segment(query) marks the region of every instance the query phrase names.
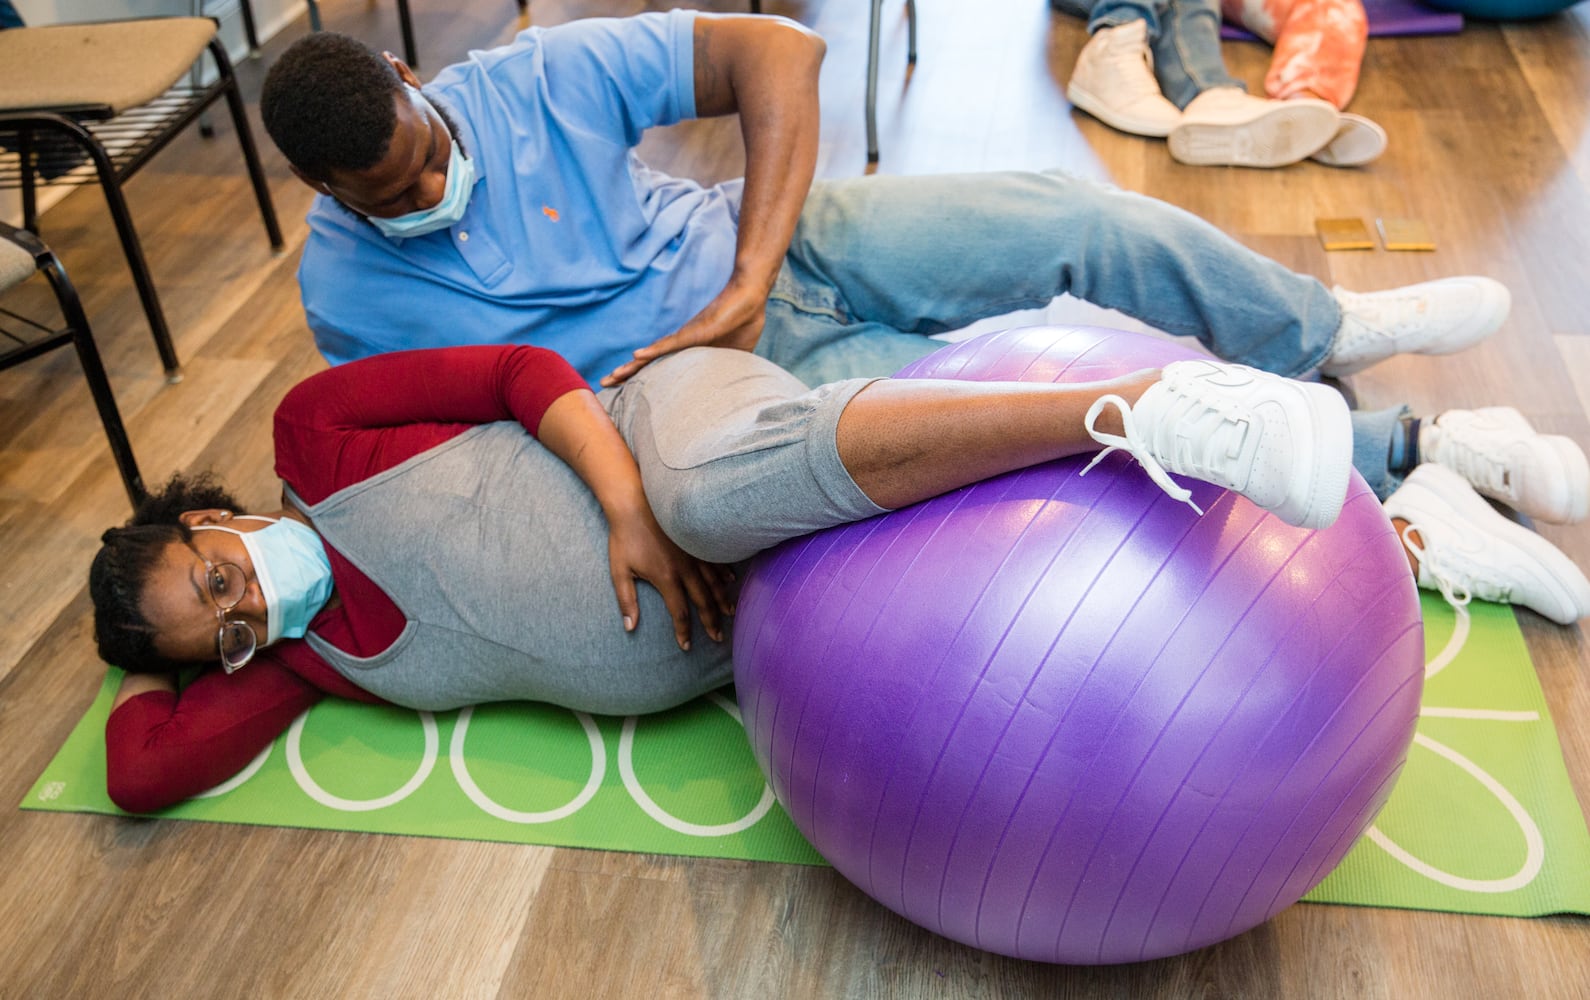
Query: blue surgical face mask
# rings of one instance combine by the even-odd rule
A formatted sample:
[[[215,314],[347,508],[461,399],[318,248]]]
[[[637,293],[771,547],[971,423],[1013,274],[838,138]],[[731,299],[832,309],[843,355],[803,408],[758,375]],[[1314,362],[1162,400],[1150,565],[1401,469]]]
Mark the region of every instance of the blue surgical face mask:
[[[435,206],[393,218],[368,217],[368,221],[385,236],[392,239],[416,237],[450,227],[463,219],[475,180],[473,161],[464,156],[457,138],[452,138],[444,195]],[[440,117],[422,95],[417,95],[430,113],[440,122]]]
[[[267,528],[245,532],[218,525],[197,525],[194,530],[223,530],[240,537],[249,555],[267,610],[267,645],[281,638],[299,638],[306,634],[310,622],[325,604],[334,588],[330,563],[318,534],[294,518],[284,517],[277,519],[240,514],[237,519],[269,521]]]

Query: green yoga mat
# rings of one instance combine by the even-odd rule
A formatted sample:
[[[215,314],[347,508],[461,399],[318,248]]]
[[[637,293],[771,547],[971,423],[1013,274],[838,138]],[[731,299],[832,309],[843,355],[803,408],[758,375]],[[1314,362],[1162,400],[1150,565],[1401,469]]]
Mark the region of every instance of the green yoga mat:
[[[674,711],[640,718],[595,718],[539,705],[503,704],[434,715],[330,700],[311,710],[239,776],[208,795],[167,810],[170,818],[346,830],[810,864],[823,863],[773,800],[757,769],[730,699],[716,693]],[[1522,916],[1590,911],[1590,834],[1571,787],[1543,696],[1510,608],[1473,605],[1471,626],[1454,658],[1443,655],[1457,620],[1447,605],[1426,595],[1427,644],[1432,662],[1416,744],[1389,805],[1342,865],[1306,898],[1317,901]],[[24,809],[119,813],[104,794],[103,725],[120,676],[112,670],[93,705],[22,803]]]

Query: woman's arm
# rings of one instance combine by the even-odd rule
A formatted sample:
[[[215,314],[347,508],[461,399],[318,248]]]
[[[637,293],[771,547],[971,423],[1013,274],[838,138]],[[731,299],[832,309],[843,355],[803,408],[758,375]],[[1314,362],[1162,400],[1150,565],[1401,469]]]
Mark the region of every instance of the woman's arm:
[[[206,671],[179,693],[169,679],[158,675],[128,674],[123,680],[106,725],[107,790],[112,801],[123,810],[140,813],[161,809],[211,788],[240,771],[300,714],[319,701],[323,695],[265,652],[231,676],[217,670]]]
[[[671,613],[679,647],[689,649],[690,607],[693,603],[709,637],[722,642],[722,615],[730,612],[728,569],[694,559],[672,542],[658,524],[644,493],[639,470],[631,452],[593,394],[588,391],[572,391],[560,397],[547,409],[541,421],[540,442],[571,467],[593,492],[608,522],[610,569],[625,631],[636,628],[639,612],[634,581],[643,579],[657,589]]]
[[[274,426],[277,473],[308,503],[317,503],[346,485],[369,478],[445,441],[473,425],[515,419],[535,436],[546,407],[563,393],[587,387],[585,381],[556,353],[526,345],[489,345],[397,352],[369,357],[315,374],[292,389],[277,408]]]

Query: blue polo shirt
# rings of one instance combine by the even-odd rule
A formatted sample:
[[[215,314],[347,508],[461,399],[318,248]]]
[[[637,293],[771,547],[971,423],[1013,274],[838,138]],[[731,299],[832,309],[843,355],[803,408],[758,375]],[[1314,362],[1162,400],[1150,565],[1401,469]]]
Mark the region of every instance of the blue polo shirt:
[[[308,215],[310,230],[299,272],[304,307],[318,347],[333,365],[373,354],[412,348],[483,343],[532,343],[559,352],[591,382],[629,359],[632,350],[679,328],[722,290],[733,267],[741,182],[708,188],[649,169],[632,152],[645,129],[694,117],[693,11],[674,10],[622,19],[587,19],[548,29],[530,28],[505,47],[476,53],[441,72],[423,93],[454,118],[466,154],[475,159],[477,178],[463,219],[449,230],[393,241],[331,197],[317,196]]]

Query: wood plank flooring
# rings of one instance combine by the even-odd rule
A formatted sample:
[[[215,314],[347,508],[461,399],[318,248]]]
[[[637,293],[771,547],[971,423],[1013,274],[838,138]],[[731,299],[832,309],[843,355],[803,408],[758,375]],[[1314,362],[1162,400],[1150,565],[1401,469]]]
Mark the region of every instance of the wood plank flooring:
[[[102,671],[93,654],[84,577],[100,531],[128,513],[73,357],[62,352],[0,376],[0,554],[0,879],[0,997],[1154,997],[1586,997],[1590,992],[1590,923],[1580,917],[1519,920],[1302,904],[1236,940],[1178,959],[1114,968],[1061,968],[1005,960],[941,940],[883,910],[829,870],[437,840],[18,812],[17,803],[91,699]],[[1459,357],[1398,359],[1352,379],[1364,405],[1406,401],[1427,414],[1449,405],[1517,404],[1542,428],[1590,442],[1590,5],[1539,23],[1472,26],[1460,36],[1372,40],[1355,108],[1389,128],[1392,149],[1368,170],[1239,171],[1178,166],[1160,142],[1124,136],[1069,108],[1062,91],[1085,32],[1038,0],[920,0],[920,65],[907,81],[903,4],[886,4],[878,110],[883,173],[1062,167],[1160,197],[1200,214],[1251,246],[1326,281],[1369,290],[1452,273],[1489,273],[1512,287],[1514,316],[1498,337]],[[273,258],[253,207],[229,123],[214,114],[217,136],[184,135],[129,186],[128,195],[185,367],[181,384],[166,385],[100,196],[79,190],[45,215],[42,227],[82,291],[147,480],[157,482],[178,469],[216,468],[249,504],[274,501],[268,416],[287,387],[321,367],[299,309],[294,275],[309,197],[258,130],[289,248]],[[768,9],[814,26],[828,38],[820,174],[863,172],[866,5],[833,0],[769,0]],[[1520,614],[1581,800],[1590,803],[1590,647],[1582,627],[1562,628]],[[518,11],[505,0],[413,0],[424,74],[514,33]],[[1313,218],[1334,215],[1423,217],[1441,246],[1435,254],[1323,253],[1312,235]],[[648,137],[642,151],[657,166],[710,181],[735,175],[742,166],[734,121],[686,124]],[[396,51],[401,47],[392,4],[327,0],[326,24]],[[535,0],[534,24],[662,7],[630,0]],[[302,17],[238,71],[251,103],[268,62],[308,26]],[[1263,78],[1267,49],[1233,43],[1227,61],[1252,86]],[[1544,526],[1542,533],[1590,566],[1590,530]]]

